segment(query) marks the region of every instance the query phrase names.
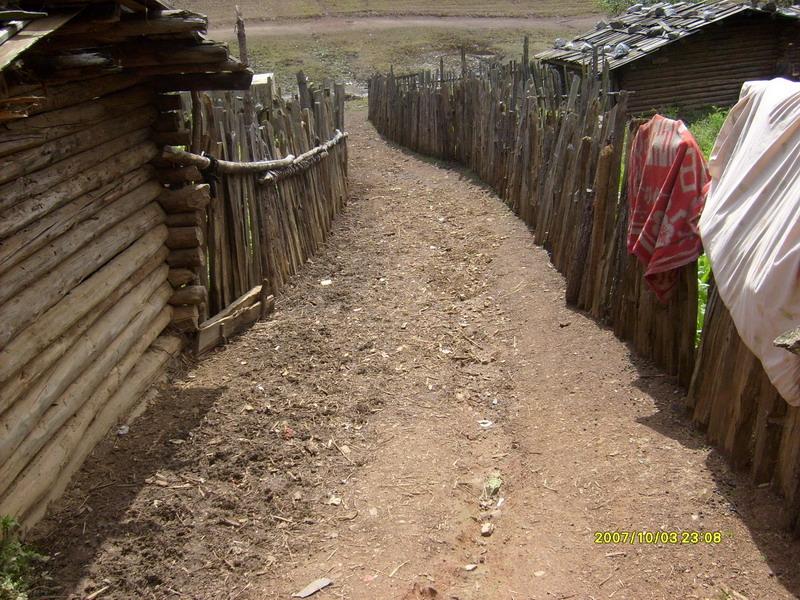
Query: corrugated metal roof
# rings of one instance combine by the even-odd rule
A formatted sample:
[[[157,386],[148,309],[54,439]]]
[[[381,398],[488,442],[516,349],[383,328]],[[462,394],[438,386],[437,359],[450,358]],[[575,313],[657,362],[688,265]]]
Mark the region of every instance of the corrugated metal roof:
[[[636,60],[676,41],[694,34],[712,23],[717,23],[734,15],[746,12],[757,12],[763,14],[774,14],[789,18],[800,19],[800,7],[777,8],[769,3],[760,7],[727,0],[718,1],[697,3],[691,2],[667,3],[663,2],[650,5],[636,4],[621,15],[607,21],[600,21],[595,30],[579,36],[572,41],[556,40],[555,48],[537,54],[536,58],[545,62],[571,63],[577,66],[589,66],[596,52],[599,60],[606,60],[611,70]]]

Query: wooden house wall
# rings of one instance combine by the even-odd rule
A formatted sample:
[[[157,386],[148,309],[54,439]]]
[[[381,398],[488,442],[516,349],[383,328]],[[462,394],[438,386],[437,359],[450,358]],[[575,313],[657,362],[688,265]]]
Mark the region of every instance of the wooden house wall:
[[[129,410],[162,371],[163,364],[182,347],[179,338],[163,334],[172,318],[171,289],[168,279],[165,214],[157,201],[163,189],[149,163],[159,153],[152,132],[159,119],[158,96],[135,78],[116,74],[41,87],[45,100],[26,118],[0,124],[0,514],[11,514],[30,525],[43,515],[49,501],[58,496],[100,438]]]
[[[617,69],[615,73],[618,87],[631,92],[630,109],[632,113],[641,113],[660,108],[678,106],[683,109],[693,109],[710,105],[729,106],[737,102],[742,84],[747,80],[769,78],[779,74],[779,62],[791,60],[790,52],[796,60],[797,49],[787,41],[800,37],[800,28],[797,22],[760,15],[744,14],[707,27],[695,35],[667,46],[661,50]]]
[[[782,27],[780,31],[780,56],[776,75],[795,80],[800,80],[800,21],[792,24],[787,24]]]

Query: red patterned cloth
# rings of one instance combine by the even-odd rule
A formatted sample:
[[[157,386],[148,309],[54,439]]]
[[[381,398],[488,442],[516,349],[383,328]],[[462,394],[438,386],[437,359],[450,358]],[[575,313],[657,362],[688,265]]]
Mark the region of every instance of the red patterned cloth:
[[[697,225],[704,203],[704,189],[710,179],[706,163],[695,139],[682,122],[657,115],[639,128],[632,145],[628,168],[628,196],[630,201],[627,247],[645,266],[645,280],[661,302],[667,302],[678,280],[676,269],[694,261],[702,251]]]

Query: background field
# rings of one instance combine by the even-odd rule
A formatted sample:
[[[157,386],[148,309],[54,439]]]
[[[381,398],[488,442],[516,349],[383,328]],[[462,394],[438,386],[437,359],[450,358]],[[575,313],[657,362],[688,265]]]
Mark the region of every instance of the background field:
[[[419,0],[239,0],[238,4],[248,18],[256,20],[271,20],[328,17],[345,17],[374,15],[481,16],[541,16],[546,17],[580,15],[597,11],[591,1],[583,0],[439,0],[432,2]],[[233,22],[233,9],[235,2],[215,2],[208,0],[178,0],[175,5],[207,14],[214,26]]]
[[[364,83],[369,76],[377,71],[385,72],[392,66],[399,73],[428,68],[438,68],[440,56],[445,56],[446,68],[456,69],[459,62],[460,47],[465,47],[472,63],[482,60],[503,59],[521,55],[523,38],[527,33],[531,38],[532,50],[544,49],[552,42],[554,32],[519,29],[480,30],[460,29],[446,31],[436,28],[397,28],[376,33],[364,32],[349,32],[318,34],[307,36],[255,36],[250,39],[250,63],[257,72],[272,71],[284,90],[294,89],[295,73],[301,69],[315,81],[327,76],[346,83],[349,92],[359,94],[365,91]]]
[[[416,0],[302,0],[291,2],[280,0],[232,0],[228,2],[214,2],[210,0],[177,0],[176,5],[209,15],[209,34],[216,39],[228,41],[237,53],[233,28],[235,3],[240,5],[246,20],[251,64],[257,72],[273,72],[284,91],[294,90],[296,71],[303,69],[314,81],[326,76],[346,83],[350,93],[364,94],[366,79],[376,71],[387,71],[391,65],[398,72],[437,67],[440,55],[448,56],[449,68],[458,66],[459,47],[465,47],[473,64],[480,60],[505,59],[521,55],[523,36],[529,35],[533,52],[548,48],[556,37],[568,37],[595,26],[598,9],[593,0],[440,0],[436,2]]]

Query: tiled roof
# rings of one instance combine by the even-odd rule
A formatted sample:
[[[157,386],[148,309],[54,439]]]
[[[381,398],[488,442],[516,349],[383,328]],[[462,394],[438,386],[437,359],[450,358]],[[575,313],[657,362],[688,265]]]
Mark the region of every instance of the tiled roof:
[[[554,48],[537,54],[536,58],[546,62],[571,63],[577,66],[592,64],[594,54],[601,60],[606,60],[610,69],[614,69],[638,59],[676,41],[694,34],[710,24],[719,22],[739,13],[755,12],[789,18],[800,19],[800,7],[779,8],[770,2],[759,6],[724,0],[711,2],[694,3],[696,2],[660,3],[649,5],[636,4],[621,15],[607,21],[600,21],[594,30],[569,41],[558,39]]]

